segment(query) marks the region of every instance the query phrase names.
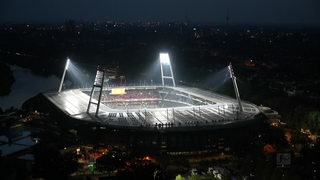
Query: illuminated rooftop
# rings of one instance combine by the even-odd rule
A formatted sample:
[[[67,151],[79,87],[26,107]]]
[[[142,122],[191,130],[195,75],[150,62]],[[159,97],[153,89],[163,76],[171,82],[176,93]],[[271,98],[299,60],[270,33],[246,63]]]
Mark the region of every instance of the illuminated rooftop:
[[[165,102],[171,102],[180,103],[180,106],[151,107],[145,106],[133,106],[137,108],[125,108],[128,106],[118,106],[122,108],[109,107],[107,103],[101,103],[97,118],[95,115],[94,108],[87,113],[86,113],[89,100],[88,89],[75,89],[63,91],[60,93],[52,92],[44,93],[44,96],[67,115],[79,120],[94,122],[103,125],[122,128],[144,128],[148,129],[161,128],[170,129],[192,127],[217,127],[225,125],[231,125],[234,123],[249,121],[254,120],[255,116],[260,113],[259,109],[254,104],[243,102],[243,112],[239,112],[239,108],[236,99],[224,96],[208,91],[196,88],[182,87],[166,87],[164,90],[163,87],[131,86],[133,87],[122,87],[125,89],[135,90],[136,89],[156,89],[164,93],[173,92],[189,96],[186,97],[191,97],[194,103],[190,103],[180,99],[166,99]],[[137,102],[129,99],[129,100],[118,102],[116,103]],[[149,105],[147,99],[141,101],[141,98],[139,102]],[[105,92],[108,92],[106,88]]]

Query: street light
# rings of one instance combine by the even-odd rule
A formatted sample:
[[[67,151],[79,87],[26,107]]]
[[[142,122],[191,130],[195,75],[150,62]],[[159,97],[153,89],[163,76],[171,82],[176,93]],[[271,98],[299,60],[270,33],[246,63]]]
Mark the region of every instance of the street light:
[[[70,63],[70,59],[68,57],[67,59],[63,73],[61,80],[61,81],[58,92],[60,93],[62,89],[62,87],[65,77],[66,72],[68,69]]]

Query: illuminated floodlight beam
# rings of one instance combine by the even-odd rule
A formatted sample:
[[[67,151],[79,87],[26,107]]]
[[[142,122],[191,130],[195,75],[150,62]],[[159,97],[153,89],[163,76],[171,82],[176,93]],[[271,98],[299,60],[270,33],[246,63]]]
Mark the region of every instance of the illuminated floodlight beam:
[[[174,78],[171,64],[170,60],[169,55],[168,53],[160,53],[159,57],[160,61],[161,73],[162,86],[164,86],[164,83],[165,79],[171,79],[173,83],[173,86],[176,87]],[[168,66],[170,71],[170,75],[166,76],[163,71],[163,66]]]
[[[68,69],[70,63],[70,59],[68,57],[67,59],[63,73],[60,84],[58,92],[60,93],[61,92],[63,83],[65,78],[66,72]]]

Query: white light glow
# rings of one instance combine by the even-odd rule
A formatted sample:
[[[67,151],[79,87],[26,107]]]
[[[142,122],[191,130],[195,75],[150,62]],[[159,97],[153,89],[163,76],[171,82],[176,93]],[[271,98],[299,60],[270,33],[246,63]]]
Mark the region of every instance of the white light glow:
[[[170,59],[168,53],[160,53],[160,63],[163,64],[168,64],[169,66],[170,62]]]
[[[65,69],[64,69],[60,84],[58,91],[60,93],[62,89],[64,79],[65,79],[66,72],[69,66],[70,60],[68,57],[65,65]]]
[[[68,57],[65,68],[65,70],[67,70],[69,66],[70,60]]]

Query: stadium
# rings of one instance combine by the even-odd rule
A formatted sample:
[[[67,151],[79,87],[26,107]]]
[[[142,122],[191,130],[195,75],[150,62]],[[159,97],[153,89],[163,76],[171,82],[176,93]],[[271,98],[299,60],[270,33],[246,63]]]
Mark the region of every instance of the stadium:
[[[101,102],[98,116],[94,115],[95,111],[91,110],[87,114],[87,107],[89,100],[90,89],[77,89],[64,91],[60,93],[45,93],[46,97],[64,112],[75,119],[99,123],[103,125],[121,128],[129,128],[145,130],[152,129],[171,130],[175,129],[208,128],[216,128],[240,123],[244,123],[247,121],[254,120],[259,111],[255,105],[247,103],[243,103],[243,112],[239,111],[239,106],[236,100],[228,97],[223,96],[207,91],[196,88],[184,87],[162,87],[152,86],[146,87],[141,86],[137,87],[127,87],[108,89],[103,90]],[[125,94],[114,94],[114,91],[121,91]],[[96,96],[94,100],[98,99]]]
[[[99,135],[95,134],[96,138],[101,136],[100,139],[117,142],[122,141],[124,145],[137,146],[141,148],[150,147],[165,149],[184,147],[189,146],[185,144],[193,144],[192,148],[203,149],[215,144],[218,141],[228,139],[224,132],[235,132],[235,128],[241,131],[243,127],[249,127],[253,124],[261,123],[261,113],[258,107],[252,103],[241,101],[236,81],[231,64],[228,67],[230,77],[233,83],[236,96],[236,99],[215,93],[211,91],[194,87],[176,86],[170,61],[169,54],[160,54],[161,76],[162,84],[157,86],[153,85],[145,86],[124,86],[112,87],[104,85],[105,71],[99,67],[92,88],[86,88],[61,90],[66,70],[68,69],[69,60],[67,61],[65,70],[62,78],[60,87],[58,92],[49,92],[43,93],[44,97],[48,100],[58,109],[72,120],[71,126],[75,126],[75,124],[81,124],[83,134],[90,136],[88,129],[92,129],[95,133],[99,131]],[[124,132],[121,134],[115,134],[109,132]]]

